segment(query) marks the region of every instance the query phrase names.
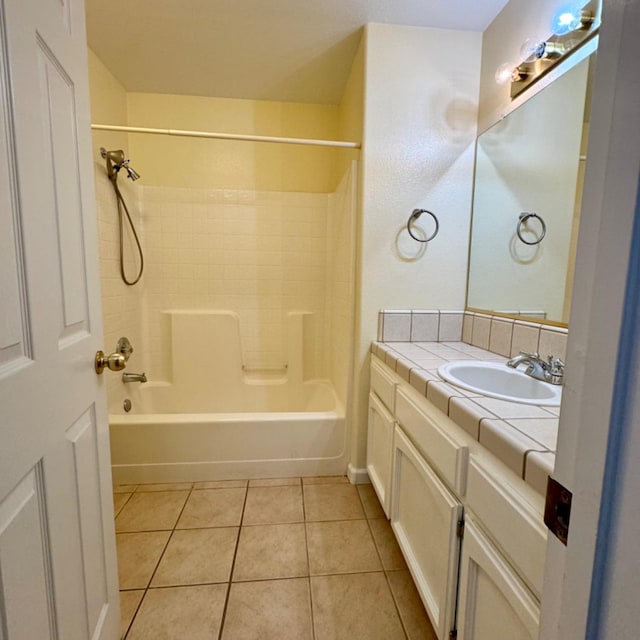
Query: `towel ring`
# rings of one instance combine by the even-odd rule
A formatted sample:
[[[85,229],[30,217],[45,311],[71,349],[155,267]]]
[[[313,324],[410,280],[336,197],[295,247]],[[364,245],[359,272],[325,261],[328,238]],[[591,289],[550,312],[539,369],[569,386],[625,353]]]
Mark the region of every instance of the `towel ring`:
[[[543,219],[535,212],[522,212],[519,216],[516,231],[518,237],[525,245],[537,245],[541,243],[546,234],[546,225]],[[526,223],[529,218],[536,218],[540,221],[541,227],[541,232],[539,236],[536,240],[532,241],[525,240],[525,239],[522,235],[522,225]]]
[[[410,236],[415,240],[422,243],[427,243],[434,239],[437,235],[439,231],[439,223],[438,219],[434,213],[428,210],[424,209],[414,209],[408,220],[407,225],[407,230]],[[411,228],[412,223],[420,217],[423,213],[427,213],[433,218],[435,225],[435,229],[432,235],[425,239],[420,238],[415,235],[414,234]]]

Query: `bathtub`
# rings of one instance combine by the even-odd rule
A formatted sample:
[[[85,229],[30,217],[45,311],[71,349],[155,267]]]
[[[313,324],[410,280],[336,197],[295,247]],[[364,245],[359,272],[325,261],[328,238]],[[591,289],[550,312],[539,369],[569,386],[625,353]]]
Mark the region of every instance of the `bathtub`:
[[[344,409],[330,382],[322,380],[303,381],[301,362],[292,356],[287,370],[269,375],[244,371],[233,346],[237,340],[237,320],[227,314],[177,312],[172,319],[173,335],[173,371],[179,373],[172,382],[153,382],[123,385],[123,392],[131,403],[131,411],[125,414],[121,402],[111,406],[109,419],[113,476],[116,483],[172,482],[229,479],[344,474],[347,467],[347,428]],[[198,343],[198,349],[184,348],[189,335],[189,344]],[[201,334],[215,337],[215,344],[208,343]],[[216,367],[212,370],[211,353],[216,353]]]

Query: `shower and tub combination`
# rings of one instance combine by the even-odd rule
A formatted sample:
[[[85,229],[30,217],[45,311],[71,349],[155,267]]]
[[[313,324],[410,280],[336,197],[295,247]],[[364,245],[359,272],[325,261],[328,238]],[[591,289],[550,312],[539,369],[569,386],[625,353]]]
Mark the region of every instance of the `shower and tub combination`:
[[[121,483],[189,481],[260,477],[341,474],[346,470],[346,429],[345,412],[330,382],[319,380],[304,381],[305,313],[290,313],[287,318],[288,364],[280,372],[243,370],[238,315],[231,311],[167,311],[171,328],[171,354],[173,381],[149,382],[143,385],[128,385],[127,394],[132,406],[129,413],[115,405],[110,413],[110,425],[114,480]]]
[[[342,364],[325,367],[325,375],[318,375],[318,326],[327,320],[315,311],[286,309],[282,315],[282,361],[273,366],[257,366],[243,350],[242,315],[233,309],[189,308],[164,308],[155,311],[163,328],[161,361],[145,375],[124,372],[123,384],[109,387],[110,429],[114,483],[199,481],[241,478],[344,474],[348,465],[348,424],[345,407],[348,388],[349,355],[342,354]],[[107,175],[115,191],[120,223],[120,267],[123,282],[146,299],[153,295],[153,285],[145,290],[142,250],[147,250],[144,233],[153,227],[153,206],[148,207],[139,237],[117,183],[118,173],[124,171],[132,181],[139,177],[121,151],[101,151],[107,163]],[[133,279],[124,276],[123,220],[127,220],[139,254],[139,272]],[[345,317],[332,321],[334,335],[343,333],[350,320],[350,313],[341,302],[335,311]],[[343,187],[343,202],[355,199],[355,162]],[[141,332],[141,345],[135,345],[139,363],[149,366],[150,356],[144,353],[148,337]],[[344,278],[342,263],[336,258],[336,278]],[[335,233],[344,235],[345,230],[336,224]],[[346,249],[342,260],[351,260]],[[343,339],[338,335],[331,338],[337,343]],[[150,268],[154,267],[152,250]]]

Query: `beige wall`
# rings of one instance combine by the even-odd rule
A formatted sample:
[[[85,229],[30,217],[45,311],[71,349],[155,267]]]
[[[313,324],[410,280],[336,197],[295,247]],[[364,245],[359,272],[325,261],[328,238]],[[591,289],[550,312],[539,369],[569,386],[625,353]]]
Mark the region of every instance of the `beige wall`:
[[[136,349],[129,368],[146,371],[150,379],[170,379],[169,337],[162,311],[172,308],[232,309],[240,315],[244,364],[251,368],[278,368],[286,362],[287,342],[285,319],[287,311],[310,311],[313,315],[305,327],[309,330],[305,374],[310,377],[331,377],[343,402],[347,394],[352,316],[348,302],[352,298],[353,230],[355,215],[352,193],[356,177],[349,161],[357,152],[286,145],[157,137],[111,132],[95,132],[96,185],[100,225],[103,298],[108,346],[122,335],[129,335]],[[299,137],[336,139],[339,134],[339,107],[162,95],[128,94],[95,55],[91,54],[92,122],[223,131]],[[142,179],[134,184],[122,177],[118,180],[140,234],[145,254],[145,272],[141,283],[131,288],[121,283],[118,262],[118,232],[116,202],[98,150],[99,146],[123,149]],[[127,390],[114,375],[109,386],[111,404],[120,403]],[[349,121],[359,116],[350,112]]]
[[[142,371],[146,365],[146,350],[143,338],[142,323],[143,285],[139,284],[132,287],[125,285],[120,277],[119,254],[119,232],[116,200],[112,186],[106,175],[105,162],[100,156],[99,148],[103,146],[110,150],[123,149],[127,153],[129,141],[127,134],[110,132],[93,132],[93,141],[97,211],[98,221],[100,265],[104,325],[104,349],[112,350],[121,336],[128,336],[135,348],[128,367],[132,371]],[[92,122],[101,123],[127,124],[126,90],[89,49],[89,69],[91,112]],[[129,207],[134,222],[140,231],[140,209],[138,201],[139,188],[121,176],[118,183]],[[108,374],[107,387],[110,401],[122,395],[114,392],[124,389],[118,374]],[[128,259],[125,266],[130,277],[135,273],[136,265]],[[125,256],[132,256],[132,246],[127,242]]]
[[[365,56],[365,31],[364,28],[359,46],[353,62],[338,110],[338,139],[362,142],[364,125],[364,78]],[[338,180],[345,174],[354,160],[359,162],[361,155],[361,150],[352,150],[344,149],[339,152],[337,176]]]
[[[339,150],[319,147],[131,134],[131,156],[143,175],[144,185],[198,188],[220,188],[268,191],[292,191],[324,193],[332,192],[338,177],[333,170]],[[259,135],[327,139],[336,139],[338,135],[338,110],[337,106],[156,94],[128,93],[128,125],[135,126],[226,132]]]
[[[366,36],[364,110],[364,133],[362,159],[362,209],[358,231],[359,242],[357,303],[356,386],[355,400],[357,404],[353,436],[352,465],[362,469],[365,463],[369,348],[377,333],[377,314],[380,309],[463,309],[465,300],[466,274],[480,62],[481,34],[370,23]],[[439,236],[427,248],[410,239],[404,227],[413,208],[429,208],[439,215],[441,224]]]
[[[538,41],[545,41],[550,34],[550,22],[559,4],[557,0],[510,0],[502,11],[483,34],[480,82],[480,98],[478,120],[478,132],[483,131],[500,119],[507,111],[511,102],[509,84],[499,85],[495,82],[495,70],[502,64],[508,62],[515,66],[521,59],[520,49],[525,40],[532,38]]]
[[[100,60],[90,48],[88,54],[90,90],[91,123],[101,123],[121,125],[127,125],[128,121],[127,110],[127,95],[125,89]],[[108,149],[121,149],[128,150],[129,138],[126,133],[93,131],[93,140],[94,161],[104,167],[99,151],[100,147],[104,147]]]

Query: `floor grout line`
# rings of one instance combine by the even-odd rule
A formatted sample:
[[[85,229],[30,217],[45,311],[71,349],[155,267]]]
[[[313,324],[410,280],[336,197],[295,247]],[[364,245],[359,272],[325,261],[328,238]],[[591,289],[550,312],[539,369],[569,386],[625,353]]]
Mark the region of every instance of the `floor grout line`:
[[[126,632],[123,636],[122,640],[126,640],[135,621],[135,619],[147,595],[152,581],[154,577],[175,531],[177,525],[189,499],[193,490],[193,487],[189,492],[176,519],[173,527],[165,544],[148,581],[141,599],[131,620]],[[140,532],[144,534],[148,532]]]
[[[315,640],[316,636],[312,588],[311,581],[311,572],[309,552],[308,537],[307,526],[304,484],[301,478],[301,493],[303,516],[303,523],[305,542],[305,549],[307,561],[307,581],[309,593],[309,599],[311,622],[311,631],[312,639]]]
[[[380,549],[373,532],[370,521],[377,518],[369,518],[366,511],[363,498],[360,491],[357,489],[358,496],[362,505],[363,511],[365,512],[368,528],[374,544],[380,563],[386,584],[392,599],[393,604],[405,638],[409,639],[409,634],[407,630],[403,619],[395,596],[388,577],[388,573],[385,567]],[[373,490],[375,494],[375,489],[373,489]]]
[[[223,608],[218,635],[218,640],[222,639],[228,608],[232,583],[236,560],[239,548],[239,544],[242,532],[244,516],[248,498],[249,491],[248,480],[245,489],[245,496],[243,504],[235,547],[229,574],[229,578],[227,584],[227,591]]]
[[[147,595],[150,590],[205,586],[212,585],[226,585],[226,593],[219,625],[217,640],[222,640],[229,610],[231,590],[236,563],[238,558],[240,538],[244,527],[254,527],[272,525],[289,525],[298,523],[289,523],[243,524],[247,507],[250,487],[247,480],[239,525],[227,525],[220,527],[201,526],[190,529],[177,529],[178,524],[194,491],[198,490],[193,486],[189,491],[172,528],[148,531],[137,531],[117,532],[123,534],[161,532],[170,533],[144,588],[121,589],[122,592],[143,591],[142,595],[121,639],[125,640],[129,635]],[[241,580],[237,583],[274,582],[296,579],[306,579],[308,590],[308,601],[310,609],[311,639],[317,638],[312,582],[312,577],[324,577],[383,573],[387,588],[391,596],[395,612],[405,638],[410,639],[409,631],[401,614],[398,599],[391,586],[389,574],[402,569],[385,569],[381,546],[376,540],[371,523],[374,519],[383,519],[387,516],[375,517],[375,511],[370,515],[365,508],[369,503],[356,484],[355,488],[364,517],[333,520],[307,521],[307,509],[305,499],[304,485],[300,479],[300,489],[302,505],[302,522],[304,529],[304,539],[306,558],[306,569],[307,575]],[[176,531],[184,531],[237,528],[237,535],[229,575],[227,581],[152,586],[152,582]],[[363,521],[367,521],[367,529],[373,542],[380,565],[380,569],[364,571],[332,572],[312,576],[309,547],[308,524]],[[117,513],[119,514],[131,498],[133,492]],[[253,487],[258,489],[266,487]]]

